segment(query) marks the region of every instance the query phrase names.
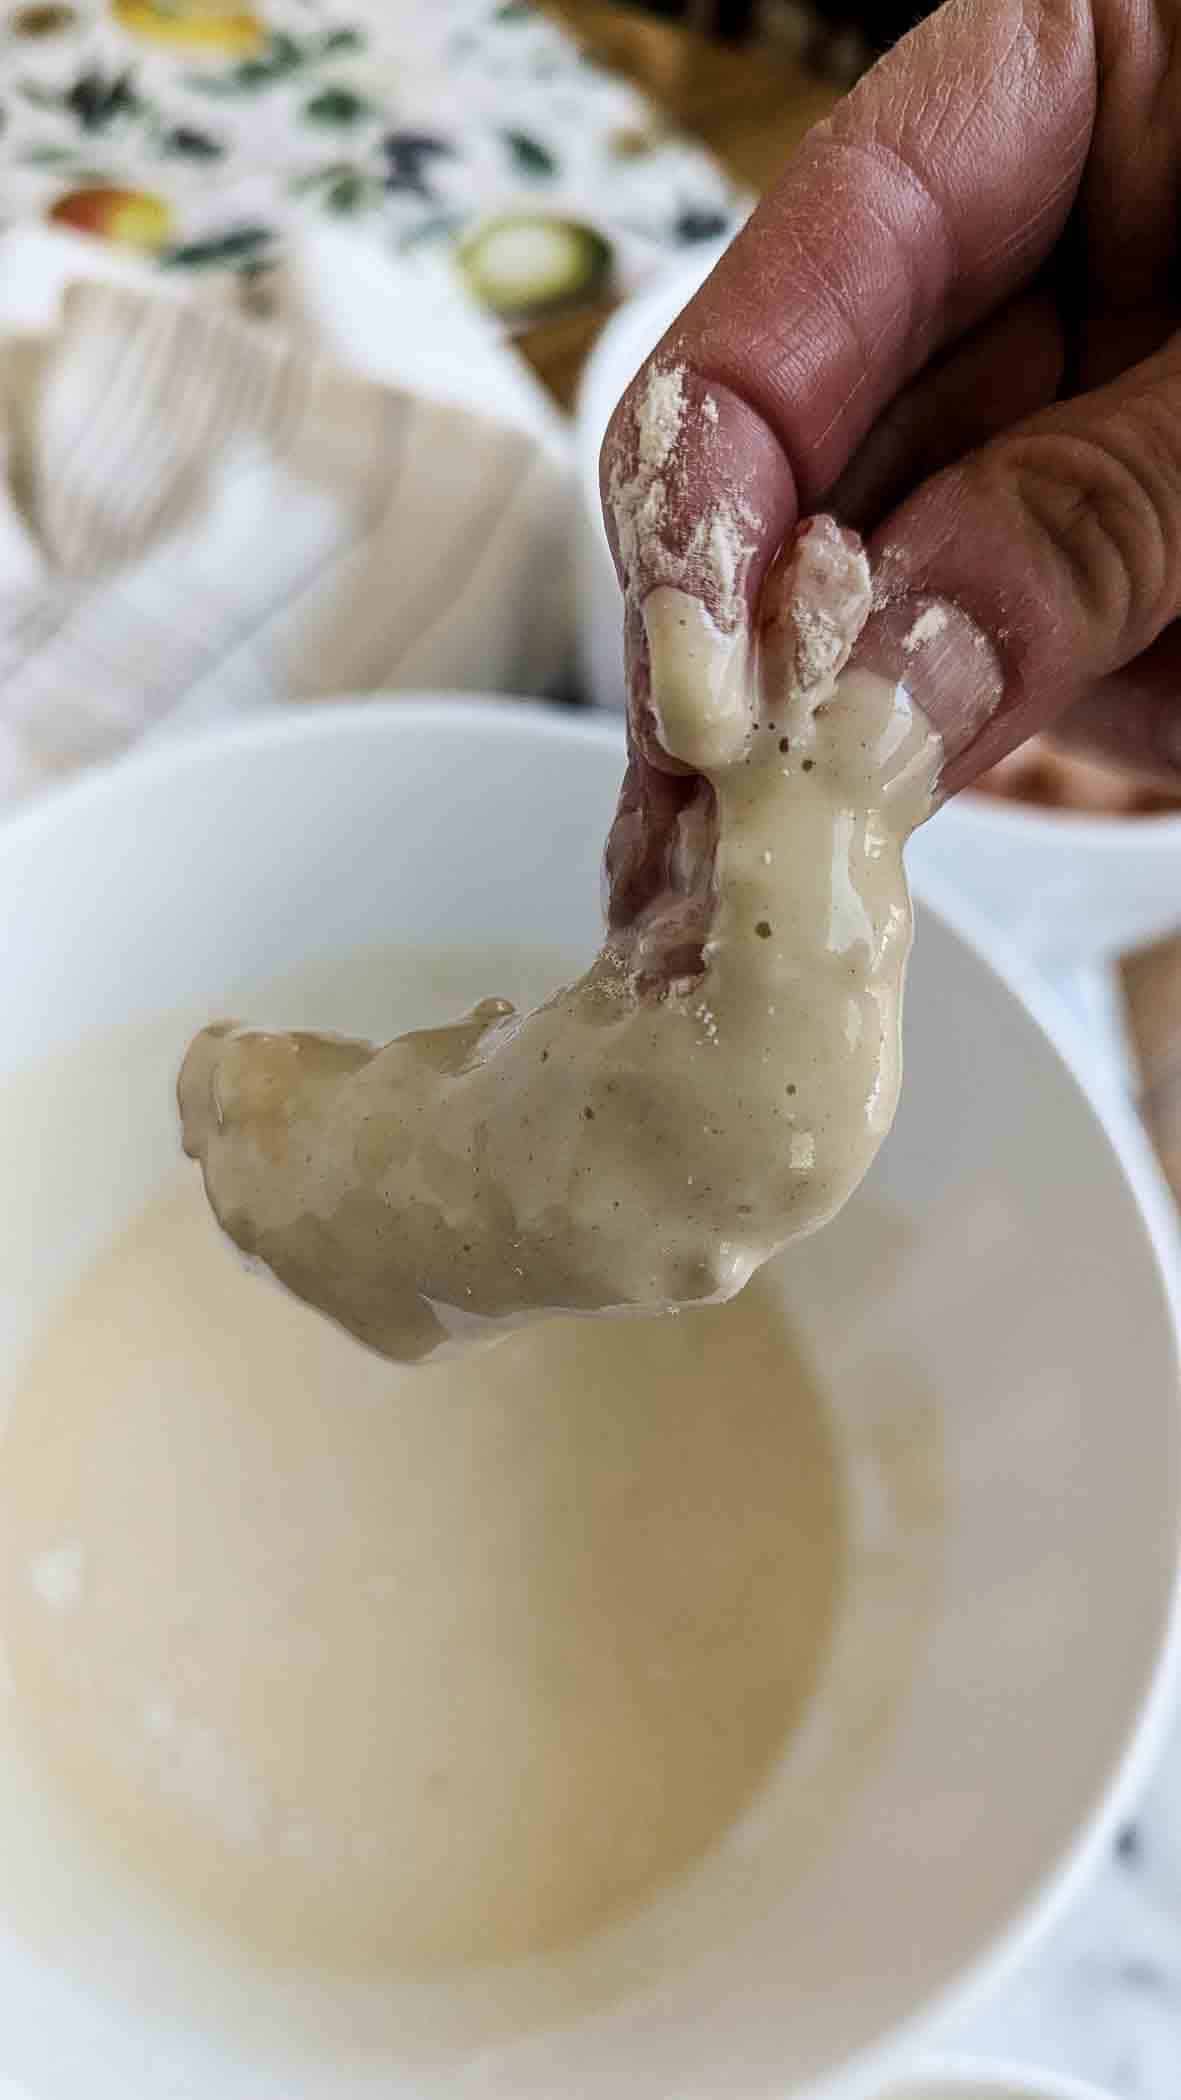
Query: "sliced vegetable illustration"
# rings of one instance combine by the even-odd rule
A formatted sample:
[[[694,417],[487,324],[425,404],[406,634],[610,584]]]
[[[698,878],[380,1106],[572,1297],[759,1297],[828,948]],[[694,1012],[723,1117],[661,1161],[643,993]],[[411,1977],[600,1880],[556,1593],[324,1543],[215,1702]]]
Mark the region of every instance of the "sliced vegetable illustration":
[[[151,192],[114,186],[96,185],[74,189],[56,199],[49,211],[50,221],[142,252],[157,253],[166,245],[171,233],[171,214],[167,201]]]
[[[546,214],[512,213],[485,221],[461,243],[458,253],[459,268],[469,287],[481,302],[502,318],[518,320],[538,316],[573,301],[592,298],[604,287],[612,266],[612,248],[601,232],[580,221]]]
[[[112,16],[132,36],[179,51],[240,56],[258,51],[266,40],[266,28],[262,18],[250,9],[210,0],[112,0]]]

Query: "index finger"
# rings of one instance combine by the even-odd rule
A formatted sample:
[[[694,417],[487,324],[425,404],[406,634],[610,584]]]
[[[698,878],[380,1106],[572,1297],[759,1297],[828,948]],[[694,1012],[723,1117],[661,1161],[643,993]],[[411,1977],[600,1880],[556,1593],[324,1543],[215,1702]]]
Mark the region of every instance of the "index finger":
[[[603,446],[603,497],[621,576],[634,604],[661,582],[693,591],[727,630],[736,626],[785,534],[835,480],[882,409],[931,356],[1023,286],[1049,255],[1065,225],[1085,166],[1095,117],[1096,77],[1093,19],[1087,0],[951,0],[891,52],[805,141],[708,281],[669,331],[620,404]]]

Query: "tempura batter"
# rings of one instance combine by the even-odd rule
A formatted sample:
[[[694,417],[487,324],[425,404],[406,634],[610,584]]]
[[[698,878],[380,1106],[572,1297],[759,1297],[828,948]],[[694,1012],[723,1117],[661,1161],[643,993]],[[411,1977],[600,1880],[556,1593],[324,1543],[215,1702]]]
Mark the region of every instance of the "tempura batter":
[[[900,688],[845,668],[870,606],[869,568],[856,537],[821,518],[802,528],[763,592],[768,612],[752,645],[742,624],[724,631],[688,592],[662,585],[645,603],[651,725],[679,773],[655,771],[637,747],[608,849],[609,927],[603,950],[584,977],[529,1015],[489,998],[464,1021],[385,1045],[221,1027],[205,1031],[189,1051],[179,1085],[186,1148],[201,1163],[211,1204],[227,1233],[299,1295],[392,1359],[421,1360],[447,1339],[548,1311],[656,1310],[731,1297],[779,1246],[829,1219],[862,1178],[892,1120],[899,1087],[900,1000],[912,926],[901,848],[930,807],[940,743]]]

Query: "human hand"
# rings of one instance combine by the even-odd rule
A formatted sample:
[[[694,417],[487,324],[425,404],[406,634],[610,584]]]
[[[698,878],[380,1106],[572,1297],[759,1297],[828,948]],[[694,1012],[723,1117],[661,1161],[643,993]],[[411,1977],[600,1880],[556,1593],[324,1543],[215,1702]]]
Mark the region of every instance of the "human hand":
[[[810,137],[625,395],[603,446],[604,502],[626,593],[637,795],[682,799],[688,788],[667,778],[645,703],[644,599],[655,584],[692,577],[719,625],[733,629],[752,615],[776,550],[802,514],[824,507],[867,534],[877,602],[855,661],[904,680],[944,737],[943,788],[954,792],[1048,723],[1174,785],[1181,777],[1181,262],[1181,0],[950,0],[878,65]],[[644,480],[636,420],[654,378],[680,372],[680,423],[649,530],[637,535],[620,495]],[[730,580],[692,552],[702,517],[726,521],[738,558]],[[946,617],[920,621],[933,597]]]

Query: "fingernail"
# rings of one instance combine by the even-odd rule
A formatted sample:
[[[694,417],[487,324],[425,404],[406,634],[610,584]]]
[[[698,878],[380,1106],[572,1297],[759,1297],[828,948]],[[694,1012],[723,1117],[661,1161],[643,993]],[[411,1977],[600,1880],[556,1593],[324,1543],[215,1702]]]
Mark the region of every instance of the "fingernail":
[[[849,667],[877,674],[903,686],[942,738],[945,764],[964,751],[1000,705],[1004,692],[1004,676],[997,650],[985,631],[953,602],[925,593],[909,593],[870,615],[853,651]]]

